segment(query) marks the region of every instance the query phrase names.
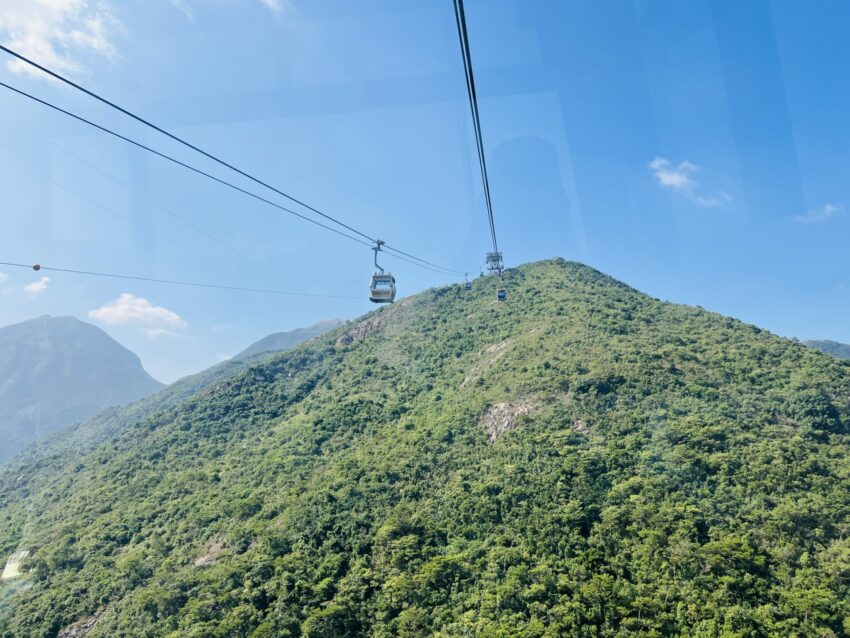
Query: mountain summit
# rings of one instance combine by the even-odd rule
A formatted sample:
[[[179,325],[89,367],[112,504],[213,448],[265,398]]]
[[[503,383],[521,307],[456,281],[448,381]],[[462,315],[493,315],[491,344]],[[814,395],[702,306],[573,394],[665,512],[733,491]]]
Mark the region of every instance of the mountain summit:
[[[0,450],[0,462],[6,461],[28,444],[112,405],[129,403],[158,389],[163,386],[147,373],[136,355],[115,341],[99,328],[71,317],[46,316],[0,328]]]
[[[583,265],[553,259],[506,271],[507,302],[497,303],[493,278],[425,291],[244,370],[175,408],[148,418],[84,457],[44,489],[0,498],[0,557],[22,556],[19,578],[0,584],[0,624],[13,636],[55,636],[64,628],[86,626],[89,636],[378,636],[841,636],[850,631],[850,464],[850,365],[725,316],[656,300]]]

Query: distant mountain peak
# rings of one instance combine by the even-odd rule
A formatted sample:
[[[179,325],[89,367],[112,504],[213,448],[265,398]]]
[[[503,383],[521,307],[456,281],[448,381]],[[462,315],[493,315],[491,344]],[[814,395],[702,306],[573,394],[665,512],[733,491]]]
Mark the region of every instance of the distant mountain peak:
[[[0,463],[10,458],[28,444],[110,406],[129,403],[159,389],[162,385],[145,371],[138,356],[114,340],[100,328],[70,316],[42,315],[33,319],[0,328],[0,439],[4,440],[0,453]]]

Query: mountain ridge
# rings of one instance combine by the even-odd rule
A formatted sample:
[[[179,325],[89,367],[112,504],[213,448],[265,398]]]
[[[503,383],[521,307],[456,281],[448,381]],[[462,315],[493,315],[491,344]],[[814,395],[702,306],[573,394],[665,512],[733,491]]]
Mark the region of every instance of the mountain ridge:
[[[242,360],[254,355],[286,350],[312,338],[345,324],[345,320],[339,319],[330,319],[317,322],[305,328],[299,328],[288,331],[275,332],[260,339],[232,357],[235,361]]]
[[[830,340],[806,340],[802,342],[809,347],[841,359],[850,359],[850,345]]]

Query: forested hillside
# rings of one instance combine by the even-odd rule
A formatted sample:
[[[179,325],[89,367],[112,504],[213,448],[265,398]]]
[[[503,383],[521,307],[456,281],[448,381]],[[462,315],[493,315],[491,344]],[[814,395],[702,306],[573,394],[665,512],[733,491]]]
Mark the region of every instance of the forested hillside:
[[[584,266],[555,259],[507,271],[508,302],[496,303],[492,279],[426,291],[242,372],[173,409],[144,419],[26,498],[10,499],[0,511],[0,552],[31,551],[20,578],[0,583],[0,636],[53,636],[74,624],[89,636],[256,637],[422,636],[845,636],[850,628],[850,364],[718,314],[653,299]]]
[[[40,489],[64,468],[76,466],[80,456],[89,452],[98,445],[113,438],[132,425],[151,416],[174,408],[196,394],[265,360],[274,351],[286,350],[328,331],[342,324],[342,320],[331,320],[316,323],[306,328],[268,335],[231,359],[224,361],[198,373],[184,377],[157,392],[131,404],[109,408],[60,431],[27,448],[23,452],[0,468],[0,508],[24,497],[32,491]]]

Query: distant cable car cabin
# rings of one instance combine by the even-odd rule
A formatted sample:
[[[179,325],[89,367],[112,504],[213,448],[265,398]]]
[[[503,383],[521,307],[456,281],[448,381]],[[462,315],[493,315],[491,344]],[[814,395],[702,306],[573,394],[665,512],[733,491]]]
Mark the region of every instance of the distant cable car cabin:
[[[392,303],[396,295],[396,284],[395,279],[391,273],[385,271],[377,262],[377,255],[384,243],[383,241],[377,240],[376,245],[373,249],[374,253],[374,263],[376,270],[371,277],[370,290],[370,301],[377,303]]]
[[[472,284],[473,283],[468,280],[468,273],[465,273],[465,277],[464,288],[466,290],[471,290],[472,288]]]
[[[505,289],[500,287],[497,291],[497,300],[500,302],[506,301],[507,297],[507,294]]]

